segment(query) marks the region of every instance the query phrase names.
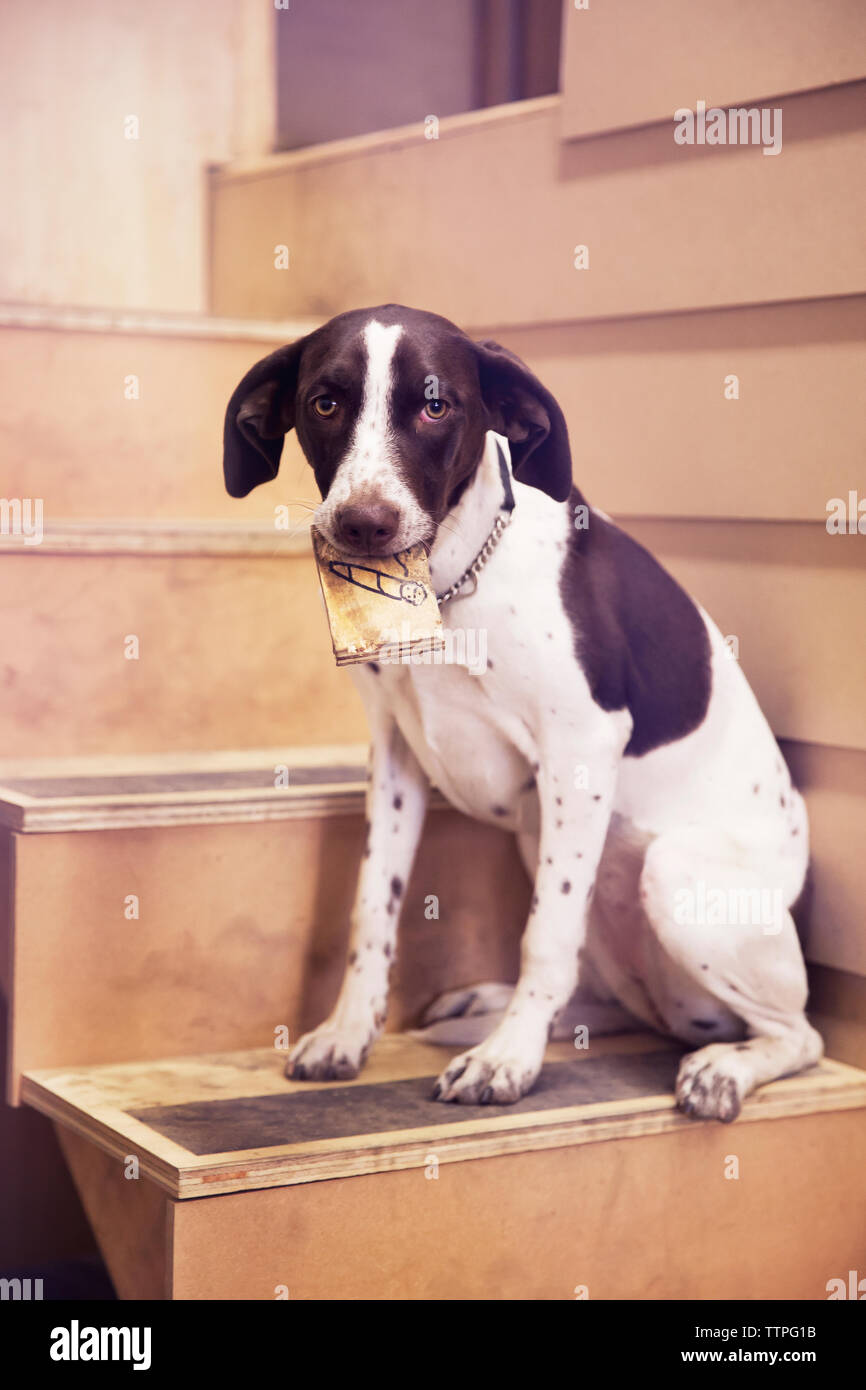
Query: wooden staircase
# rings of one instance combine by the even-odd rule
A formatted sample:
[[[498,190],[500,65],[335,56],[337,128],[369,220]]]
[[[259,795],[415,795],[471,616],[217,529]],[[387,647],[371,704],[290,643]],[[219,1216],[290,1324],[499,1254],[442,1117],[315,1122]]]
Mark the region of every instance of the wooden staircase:
[[[362,1077],[349,1083],[288,1083],[283,1076],[284,1053],[270,1049],[189,1056],[156,1062],[26,1072],[21,1097],[57,1123],[63,1148],[120,1297],[194,1299],[324,1299],[821,1298],[835,1267],[856,1267],[866,1196],[848,1190],[848,1163],[866,1160],[866,1073],[833,1061],[766,1088],[746,1103],[735,1130],[688,1121],[674,1109],[672,1087],[680,1052],[649,1036],[600,1040],[582,1054],[567,1044],[552,1045],[535,1091],[513,1106],[446,1108],[429,1096],[443,1061],[442,1050],[392,1034],[380,1040]]]
[[[0,824],[4,826],[10,933],[6,986],[10,1003],[8,1095],[51,1119],[118,1293],[122,1298],[573,1298],[584,1287],[593,1298],[817,1298],[836,1267],[855,1267],[866,1200],[858,1175],[866,1155],[866,1072],[834,1060],[758,1091],[733,1128],[687,1120],[674,1108],[673,1085],[680,1049],[648,1033],[591,1041],[588,1050],[552,1044],[537,1088],[515,1106],[463,1109],[433,1102],[431,1088],[448,1054],[405,1033],[429,998],[467,979],[514,974],[529,888],[509,835],[463,818],[435,795],[401,921],[403,943],[386,1032],[357,1081],[324,1085],[287,1082],[283,1072],[287,1044],[326,1014],[340,985],[354,877],[362,843],[365,747],[347,746],[223,754],[7,763],[0,771]],[[688,1228],[724,1231],[711,1260],[699,1261]],[[439,916],[425,911],[433,893]]]
[[[824,1299],[828,1280],[864,1265],[866,1126],[866,960],[862,916],[866,813],[866,556],[861,538],[827,535],[825,503],[860,482],[863,418],[852,406],[863,374],[863,74],[845,5],[820,20],[806,0],[786,6],[786,44],[754,39],[754,6],[705,7],[686,39],[679,6],[668,0],[622,25],[613,10],[565,7],[562,94],[442,119],[436,141],[418,125],[209,170],[209,316],[0,305],[6,497],[44,499],[45,532],[38,546],[0,532],[0,687],[0,974],[8,1020],[1,1150],[30,1157],[0,1171],[0,1192],[22,1227],[71,1206],[49,1154],[51,1122],[120,1297],[151,1299]],[[551,1045],[539,1087],[515,1107],[453,1110],[428,1098],[446,1055],[407,1034],[430,998],[469,980],[515,978],[530,889],[510,836],[465,819],[435,796],[405,903],[387,1029],[357,1081],[324,1085],[287,1082],[282,1045],[325,1018],[340,985],[362,833],[366,725],[351,682],[333,666],[306,529],[314,489],[294,435],[288,437],[278,479],[238,502],[225,496],[219,466],[224,403],[252,362],[345,308],[392,299],[433,309],[521,354],[564,404],[581,487],[658,555],[729,633],[809,804],[815,877],[804,939],[827,1061],[757,1092],[732,1127],[686,1120],[672,1105],[677,1049],[648,1034],[593,1040],[588,1051]],[[712,98],[744,104],[769,95],[784,113],[785,153],[675,146],[669,113],[694,92],[696,43]],[[275,273],[273,247],[290,245],[291,273]],[[589,270],[576,268],[576,245],[589,248]]]

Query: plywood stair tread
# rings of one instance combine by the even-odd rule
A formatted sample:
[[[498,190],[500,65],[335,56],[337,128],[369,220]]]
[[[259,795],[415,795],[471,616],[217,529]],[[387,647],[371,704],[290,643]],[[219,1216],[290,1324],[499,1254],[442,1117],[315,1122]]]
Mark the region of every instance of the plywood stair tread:
[[[324,747],[289,747],[206,753],[0,761],[0,825],[22,832],[131,828],[145,826],[266,819],[358,812],[363,803],[367,755],[367,745],[349,744]]]
[[[35,329],[61,332],[142,335],[172,338],[189,338],[219,341],[248,341],[282,345],[315,330],[323,321],[320,317],[307,315],[271,320],[245,317],[187,313],[150,312],[91,307],[40,305],[21,302],[0,301],[0,328]]]
[[[198,1055],[148,1063],[41,1070],[23,1074],[22,1100],[122,1162],[134,1154],[142,1173],[175,1198],[199,1197],[426,1166],[432,1154],[442,1163],[663,1133],[695,1124],[674,1108],[673,1085],[681,1049],[656,1036],[642,1034],[600,1039],[584,1052],[564,1043],[550,1045],[537,1088],[514,1106],[450,1107],[431,1100],[431,1089],[449,1054],[408,1035],[388,1034],[379,1041],[363,1074],[352,1082],[292,1083],[283,1076],[285,1053],[272,1049]],[[737,1124],[866,1106],[866,1072],[829,1059],[805,1073],[765,1086],[746,1102]]]

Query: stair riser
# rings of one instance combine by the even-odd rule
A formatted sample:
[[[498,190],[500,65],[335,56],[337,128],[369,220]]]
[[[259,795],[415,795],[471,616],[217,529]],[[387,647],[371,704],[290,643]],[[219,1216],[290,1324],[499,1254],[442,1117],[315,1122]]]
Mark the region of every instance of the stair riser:
[[[443,1165],[434,1181],[419,1169],[180,1202],[143,1180],[131,1185],[143,1189],[131,1207],[122,1165],[76,1135],[61,1131],[65,1150],[121,1298],[265,1300],[289,1299],[552,1299],[618,1299],[826,1300],[828,1281],[863,1267],[860,1233],[866,1220],[866,1193],[860,1178],[866,1159],[866,1128],[861,1110],[745,1124],[699,1124],[676,1133]],[[739,1179],[728,1179],[733,1152],[739,1161]]]
[[[139,520],[188,517],[219,518],[232,521],[272,520],[275,504],[298,498],[316,499],[315,484],[293,436],[286,447],[280,483],[242,500],[228,498],[222,480],[222,432],[226,403],[238,382],[253,364],[277,345],[272,341],[242,341],[0,328],[0,378],[3,382],[4,416],[3,497],[43,498],[46,522],[77,518],[135,517]],[[296,334],[287,327],[287,341]]]
[[[0,713],[0,751],[6,755],[34,756],[343,742],[366,738],[361,705],[348,674],[336,671],[312,555],[57,555],[31,547],[26,555],[0,553],[0,584],[19,599],[0,614],[0,662],[5,696]],[[634,520],[624,524],[712,614],[741,662],[778,737],[866,749],[866,715],[860,694],[866,675],[866,574],[856,536],[830,536],[821,524]],[[139,660],[124,660],[124,638],[131,633],[140,638]],[[838,654],[845,650],[846,676],[840,680]]]
[[[421,121],[415,129],[282,157],[256,169],[219,171],[212,181],[212,310],[268,317],[311,312],[327,315],[347,309],[347,286],[354,304],[408,303],[475,325],[552,322],[849,294],[863,291],[862,245],[863,195],[858,173],[866,145],[861,125],[862,83],[782,100],[785,140],[782,158],[764,158],[753,148],[677,147],[670,121],[561,146],[561,104],[549,98],[443,122],[438,141],[425,140]],[[273,246],[290,247],[291,274],[274,273]],[[575,246],[589,247],[589,269],[575,269]],[[731,217],[732,208],[749,208],[749,217]],[[333,208],[351,208],[351,216],[334,216]]]
[[[349,675],[335,666],[313,558],[255,558],[201,555],[168,557],[31,555],[0,555],[0,578],[5,592],[19,597],[0,614],[0,665],[4,694],[0,716],[0,748],[3,756],[42,757],[84,754],[218,749],[361,741],[368,737],[363,710]],[[138,638],[138,660],[125,657],[130,635]]]
[[[279,1026],[288,1026],[292,1040],[325,1017],[336,998],[345,964],[350,912],[363,842],[363,816],[356,814],[306,820],[108,832],[13,836],[12,1092],[20,1069],[166,1057],[189,1053],[269,1046]],[[405,1027],[438,992],[469,980],[516,977],[518,944],[528,906],[529,886],[511,836],[447,810],[431,811],[402,915],[399,960],[394,970],[389,1027]],[[125,907],[131,894],[138,897],[138,919],[126,919]],[[439,919],[427,915],[430,894],[438,898]]]

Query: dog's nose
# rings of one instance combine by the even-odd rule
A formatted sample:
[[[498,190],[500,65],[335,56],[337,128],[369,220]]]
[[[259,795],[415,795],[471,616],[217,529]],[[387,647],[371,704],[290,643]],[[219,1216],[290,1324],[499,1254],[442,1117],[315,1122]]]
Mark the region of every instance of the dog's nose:
[[[382,503],[346,507],[340,510],[337,521],[340,540],[351,549],[363,554],[385,554],[397,533],[399,524],[399,513],[395,507]]]

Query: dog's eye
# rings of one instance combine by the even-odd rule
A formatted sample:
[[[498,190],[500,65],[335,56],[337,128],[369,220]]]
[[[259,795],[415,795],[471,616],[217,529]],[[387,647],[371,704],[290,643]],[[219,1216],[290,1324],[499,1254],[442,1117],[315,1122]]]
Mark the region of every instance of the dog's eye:
[[[313,407],[316,413],[322,418],[329,418],[333,416],[337,409],[337,403],[334,399],[327,396],[322,396],[317,398],[313,402]]]
[[[423,414],[428,418],[435,421],[443,419],[448,412],[449,408],[447,402],[437,399],[427,401]]]

